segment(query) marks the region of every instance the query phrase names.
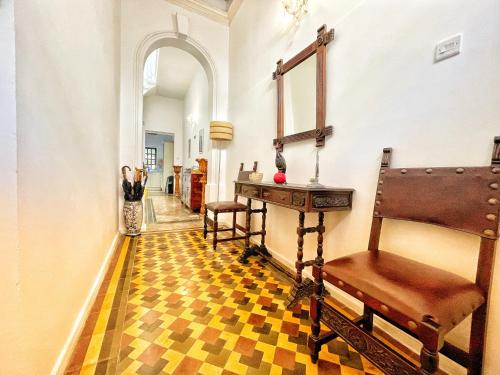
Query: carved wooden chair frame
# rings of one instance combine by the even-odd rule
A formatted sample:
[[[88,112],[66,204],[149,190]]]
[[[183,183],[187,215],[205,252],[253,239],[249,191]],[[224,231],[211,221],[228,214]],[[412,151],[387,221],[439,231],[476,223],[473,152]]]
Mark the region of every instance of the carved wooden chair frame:
[[[331,267],[335,260],[325,264],[319,263],[313,266],[314,294],[311,298],[310,310],[312,322],[312,333],[307,340],[313,362],[317,361],[321,345],[339,336],[383,371],[391,375],[435,374],[438,370],[439,352],[468,369],[468,374],[481,375],[488,298],[495,247],[499,235],[498,231],[500,208],[500,137],[495,137],[491,167],[389,169],[391,149],[384,149],[377,189],[368,252],[378,258],[383,252],[379,254],[379,239],[384,218],[417,221],[434,224],[475,234],[481,238],[475,283],[469,282],[483,302],[474,302],[463,311],[450,310],[450,316],[460,316],[452,319],[445,328],[439,320],[427,315],[420,321],[413,321],[385,301],[380,301],[342,281],[338,276],[341,263],[337,263],[337,274]],[[372,334],[374,313],[423,343],[418,367],[377,339]],[[324,279],[364,303],[363,315],[351,320],[328,304],[323,297]],[[469,314],[473,315],[468,353],[445,340],[445,334]],[[401,195],[402,187],[411,187],[413,195],[417,190],[427,197],[442,197],[431,207],[422,209],[410,195]],[[447,192],[448,186],[458,186],[455,192],[469,192],[467,197],[460,195],[460,199],[471,201],[459,206]],[[320,321],[333,331],[320,335]],[[426,215],[432,212],[437,214],[427,220]],[[421,189],[427,185],[430,193]],[[449,207],[460,207],[448,212]],[[355,280],[356,276],[351,276],[351,281]],[[398,196],[392,202],[392,196]]]
[[[247,232],[251,229],[238,224],[237,223],[237,212],[247,212],[247,218],[249,209],[250,210],[250,214],[256,212],[264,212],[261,210],[252,210],[246,205],[238,202],[238,195],[235,190],[233,202],[212,202],[205,204],[204,217],[204,238],[207,238],[208,233],[213,233],[213,248],[215,251],[217,247],[217,243],[222,242],[238,240],[248,240]],[[244,171],[244,163],[240,164],[238,176],[238,181],[249,181],[250,174],[257,171],[258,162],[254,161],[252,170],[248,171]],[[232,213],[233,215],[231,228],[219,228],[218,215],[221,213]],[[208,212],[212,210],[214,217],[212,230],[208,229],[208,223],[209,221]],[[225,232],[230,230],[232,233],[231,237],[225,238],[218,238],[218,232]],[[246,235],[238,236],[235,234],[237,229],[243,232]]]

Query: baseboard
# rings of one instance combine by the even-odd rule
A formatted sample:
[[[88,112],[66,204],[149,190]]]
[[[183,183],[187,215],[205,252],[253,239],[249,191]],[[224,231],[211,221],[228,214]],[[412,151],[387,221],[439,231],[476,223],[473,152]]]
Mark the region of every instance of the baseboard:
[[[74,322],[67,339],[50,373],[52,375],[56,375],[63,374],[68,364],[74,349],[77,343],[91,309],[97,296],[100,287],[105,276],[114,253],[118,250],[122,242],[123,236],[118,232],[117,232],[108,250],[104,260],[100,268],[85,300]]]

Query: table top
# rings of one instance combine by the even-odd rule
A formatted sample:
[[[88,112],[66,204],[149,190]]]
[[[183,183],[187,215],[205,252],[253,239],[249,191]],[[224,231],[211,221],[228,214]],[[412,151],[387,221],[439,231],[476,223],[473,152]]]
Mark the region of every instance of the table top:
[[[355,189],[346,188],[342,188],[326,186],[310,186],[306,184],[297,184],[291,183],[279,184],[272,182],[262,182],[242,181],[237,180],[233,182],[235,183],[256,186],[277,188],[282,189],[289,190],[312,191],[325,192],[330,191],[353,192]]]

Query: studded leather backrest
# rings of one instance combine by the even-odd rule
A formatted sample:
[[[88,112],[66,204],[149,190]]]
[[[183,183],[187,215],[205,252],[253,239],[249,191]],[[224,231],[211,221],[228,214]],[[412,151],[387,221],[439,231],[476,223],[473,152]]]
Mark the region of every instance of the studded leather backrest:
[[[400,169],[382,168],[381,170],[375,202],[374,217],[409,220],[433,224],[464,231],[488,238],[494,239],[498,238],[498,231],[500,208],[500,167],[471,167],[469,168],[416,168]]]

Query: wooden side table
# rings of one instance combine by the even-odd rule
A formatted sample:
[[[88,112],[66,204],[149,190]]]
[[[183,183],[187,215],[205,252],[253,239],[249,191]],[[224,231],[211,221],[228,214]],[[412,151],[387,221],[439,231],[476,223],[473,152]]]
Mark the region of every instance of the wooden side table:
[[[313,291],[313,282],[309,279],[303,279],[302,272],[305,267],[315,264],[323,264],[323,234],[325,230],[324,221],[324,213],[331,211],[351,210],[352,206],[353,189],[337,188],[324,186],[318,187],[311,187],[306,185],[290,184],[279,185],[274,183],[256,183],[244,181],[235,181],[235,190],[238,195],[248,199],[248,210],[247,210],[245,251],[240,259],[244,263],[249,256],[258,254],[271,261],[272,259],[264,244],[265,231],[265,217],[263,217],[262,237],[261,246],[249,247],[249,238],[256,233],[251,233],[251,213],[255,210],[251,210],[251,201],[255,200],[291,209],[299,212],[299,224],[297,228],[297,245],[296,272],[294,276],[294,287],[288,297],[287,303],[288,307],[295,305],[302,298],[311,296]],[[317,232],[317,255],[315,259],[303,261],[303,254],[304,235]],[[305,227],[305,213],[318,213],[318,226]]]

